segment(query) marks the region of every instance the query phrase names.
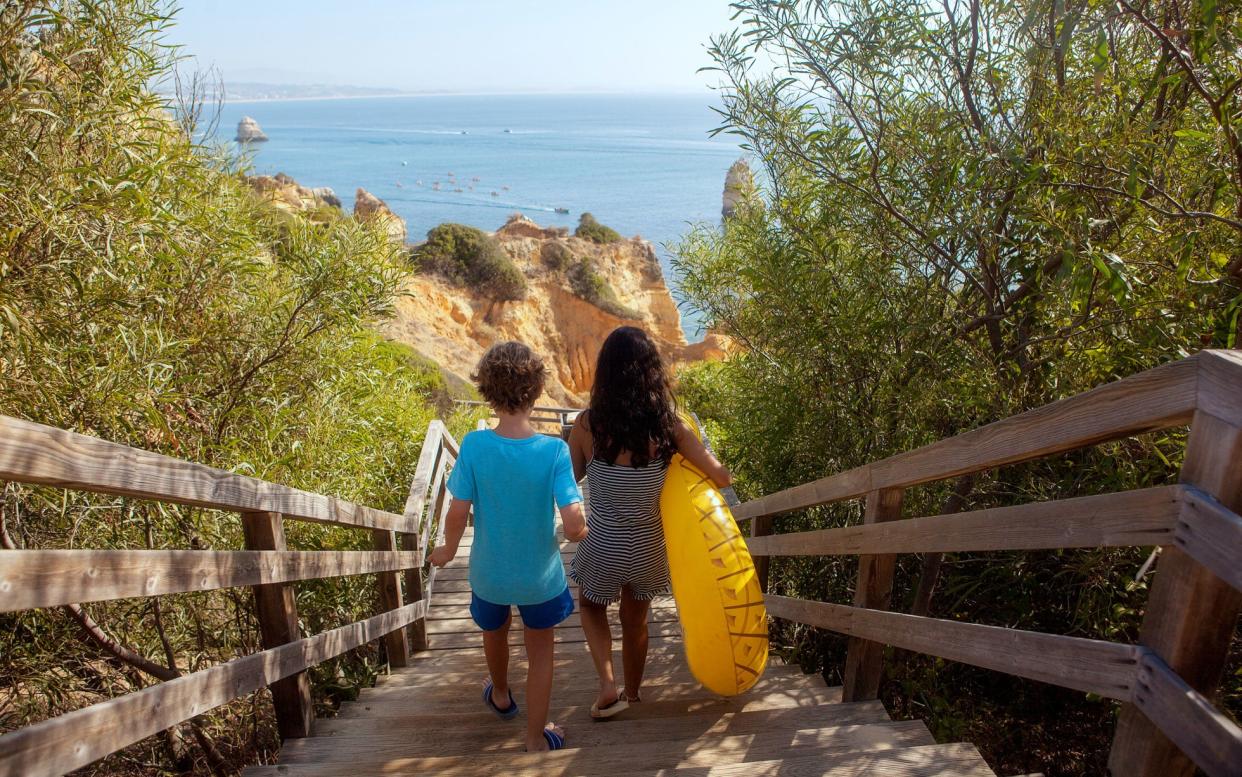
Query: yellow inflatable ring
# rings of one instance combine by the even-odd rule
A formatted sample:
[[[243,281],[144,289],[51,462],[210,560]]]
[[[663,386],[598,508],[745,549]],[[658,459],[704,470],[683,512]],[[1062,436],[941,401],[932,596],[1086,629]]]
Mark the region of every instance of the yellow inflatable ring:
[[[759,680],[766,666],[768,654],[767,618],[762,592],[747,545],[722,495],[704,473],[679,455],[673,455],[661,496],[661,510],[674,598],[678,608],[687,660],[692,674],[706,688],[725,697],[745,692]]]

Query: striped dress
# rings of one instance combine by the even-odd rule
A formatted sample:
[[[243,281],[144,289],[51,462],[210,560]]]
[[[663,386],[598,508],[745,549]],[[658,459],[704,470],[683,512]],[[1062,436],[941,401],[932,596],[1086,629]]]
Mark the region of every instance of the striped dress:
[[[601,605],[619,601],[623,585],[632,599],[649,600],[670,592],[670,579],[660,511],[660,498],[668,465],[667,461],[656,459],[642,467],[609,464],[596,457],[587,465],[588,520],[589,534],[578,546],[570,565],[570,576],[578,582],[582,596]]]

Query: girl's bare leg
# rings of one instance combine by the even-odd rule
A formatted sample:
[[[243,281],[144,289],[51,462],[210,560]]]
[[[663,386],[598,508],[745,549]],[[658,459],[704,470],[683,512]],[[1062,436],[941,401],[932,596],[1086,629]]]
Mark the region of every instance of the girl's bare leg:
[[[622,629],[622,658],[626,699],[637,700],[643,677],[649,644],[648,625],[649,601],[631,598],[626,590],[623,594],[620,605],[620,617]],[[585,626],[585,611],[583,621]]]
[[[607,614],[607,607],[591,601],[580,593],[579,600],[582,627],[599,680],[599,692],[596,702],[597,707],[602,708],[617,701],[618,695],[612,664],[612,636]]]

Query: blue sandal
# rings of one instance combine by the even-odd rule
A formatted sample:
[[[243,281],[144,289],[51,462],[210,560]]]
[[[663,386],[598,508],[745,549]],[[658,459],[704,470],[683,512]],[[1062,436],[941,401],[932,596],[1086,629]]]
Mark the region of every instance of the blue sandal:
[[[491,697],[494,687],[490,678],[485,684],[482,697],[485,704],[500,718],[506,720],[514,719],[519,713],[519,709],[510,689],[508,693],[509,699],[509,707],[503,710],[497,707]]]
[[[565,748],[565,738],[550,728],[543,729],[543,735],[549,746],[549,751],[553,751]]]

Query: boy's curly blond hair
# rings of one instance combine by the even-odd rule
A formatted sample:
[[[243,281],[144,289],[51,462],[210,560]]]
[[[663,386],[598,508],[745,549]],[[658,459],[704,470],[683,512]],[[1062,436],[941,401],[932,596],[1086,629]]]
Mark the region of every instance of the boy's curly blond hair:
[[[547,375],[547,371],[541,358],[522,342],[509,341],[494,345],[483,355],[472,377],[484,399],[497,410],[508,412],[520,412],[531,408],[543,391]]]

